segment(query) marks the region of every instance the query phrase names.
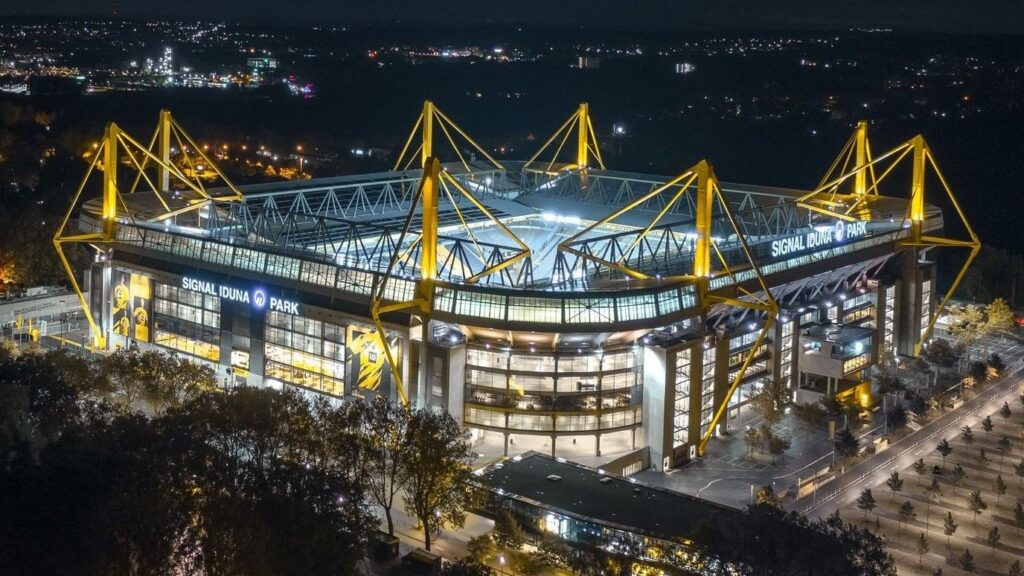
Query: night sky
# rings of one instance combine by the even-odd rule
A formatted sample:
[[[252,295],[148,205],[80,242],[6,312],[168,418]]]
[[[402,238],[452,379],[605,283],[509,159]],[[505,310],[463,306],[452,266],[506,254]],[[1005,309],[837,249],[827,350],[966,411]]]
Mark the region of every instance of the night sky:
[[[903,30],[926,30],[946,32],[1024,33],[1024,0],[441,0],[172,0],[117,0],[120,15],[135,18],[166,17],[178,19],[211,19],[258,23],[334,24],[355,22],[404,23],[414,24],[444,19],[455,24],[494,23],[546,24],[561,25],[573,23],[594,27],[726,30],[733,29],[844,29],[852,27],[890,27]],[[0,0],[0,15],[110,16],[112,0]]]

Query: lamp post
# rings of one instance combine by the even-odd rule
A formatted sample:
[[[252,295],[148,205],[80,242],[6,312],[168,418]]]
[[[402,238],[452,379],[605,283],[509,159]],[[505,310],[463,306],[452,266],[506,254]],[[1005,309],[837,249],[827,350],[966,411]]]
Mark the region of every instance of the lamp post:
[[[301,179],[303,172],[304,166],[303,147],[303,146],[298,144],[296,148],[298,152],[299,164],[299,175]]]
[[[499,555],[499,559],[500,571],[501,574],[505,574],[504,565],[505,567],[505,559],[504,555]]]

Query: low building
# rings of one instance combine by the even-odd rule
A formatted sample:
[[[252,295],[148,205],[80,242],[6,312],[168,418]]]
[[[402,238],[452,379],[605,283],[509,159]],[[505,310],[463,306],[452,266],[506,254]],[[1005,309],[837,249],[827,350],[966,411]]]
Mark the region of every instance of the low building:
[[[616,555],[621,555],[665,573],[685,573],[702,560],[693,547],[693,539],[703,527],[713,522],[728,522],[741,514],[737,510],[677,492],[651,486],[589,467],[533,452],[494,464],[478,472],[476,483],[485,494],[482,513],[494,514],[503,508],[509,510],[523,526],[534,534],[548,533],[559,537],[571,544],[597,547]]]

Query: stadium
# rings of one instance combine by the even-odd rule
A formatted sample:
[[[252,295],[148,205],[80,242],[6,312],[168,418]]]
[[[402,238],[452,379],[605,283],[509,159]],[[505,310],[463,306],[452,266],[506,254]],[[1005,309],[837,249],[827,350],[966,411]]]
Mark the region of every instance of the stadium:
[[[874,403],[866,373],[871,365],[919,353],[944,302],[938,297],[932,248],[955,247],[977,253],[979,242],[960,211],[924,139],[918,136],[883,154],[872,155],[863,121],[813,191],[720,182],[707,160],[668,177],[606,169],[587,105],[581,105],[531,159],[499,163],[437,107],[427,101],[392,171],[236,187],[166,110],[147,146],[111,123],[54,242],[91,324],[92,346],[106,350],[145,346],[175,351],[214,366],[225,386],[268,386],[335,398],[386,398],[449,411],[470,431],[479,453],[496,457],[534,450],[557,457],[615,465],[619,471],[672,468],[714,449],[714,438],[741,425],[749,398],[768,382],[781,381],[790,400],[808,402],[827,394],[851,395],[866,408]],[[948,196],[970,238],[945,239],[943,213],[925,199]],[[89,270],[74,270],[64,251],[76,242],[96,249]],[[223,185],[211,189],[195,176],[198,167],[216,173]]]

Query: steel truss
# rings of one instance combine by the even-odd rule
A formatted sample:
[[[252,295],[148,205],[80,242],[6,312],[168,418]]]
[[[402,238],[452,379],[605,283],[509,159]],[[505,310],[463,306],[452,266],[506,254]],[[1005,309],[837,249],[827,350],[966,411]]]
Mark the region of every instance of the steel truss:
[[[562,170],[575,170],[584,171],[588,170],[591,154],[603,171],[605,167],[600,154],[600,148],[592,124],[589,113],[589,105],[585,102],[580,104],[578,108],[523,166],[523,170],[538,170],[543,173],[550,174],[558,174],[553,170],[569,138],[575,133],[576,137],[576,151],[574,164],[562,165]],[[556,140],[560,141],[549,161],[542,170],[530,167]]]
[[[55,249],[86,317],[97,348],[104,348],[106,339],[87,302],[64,251],[65,244],[85,243],[94,246],[116,242],[116,227],[119,222],[129,221],[135,225],[137,215],[128,210],[124,196],[138,193],[140,182],[145,182],[149,192],[153,194],[161,207],[152,214],[146,214],[143,219],[149,222],[159,222],[189,214],[200,214],[217,211],[212,208],[217,204],[243,200],[242,194],[201,150],[167,110],[161,110],[156,130],[148,146],[144,146],[112,122],[106,126],[102,143],[96,151],[91,162],[53,239]],[[98,230],[68,234],[68,224],[95,170],[102,172],[102,200]],[[225,187],[208,191],[197,176],[196,165],[201,162],[220,177]],[[121,190],[118,180],[118,167],[126,161],[136,172],[134,182],[126,192]],[[178,142],[182,163],[191,169],[193,176],[189,176],[171,160],[171,141]],[[184,186],[182,190],[171,190],[172,181]],[[146,170],[154,170],[155,176],[148,174]]]
[[[458,213],[460,221],[484,267],[464,279],[465,283],[477,283],[495,274],[522,277],[529,265],[531,250],[460,183],[441,168],[437,158],[431,157],[426,160],[421,182],[413,198],[387,268],[371,297],[370,313],[377,330],[378,342],[385,354],[395,380],[398,393],[403,404],[408,404],[408,396],[403,384],[400,367],[396,362],[387,341],[381,315],[399,311],[414,310],[421,314],[421,323],[425,328],[433,311],[434,286],[438,280],[439,263],[450,268],[470,265],[467,256],[468,247],[464,242],[458,251],[450,251],[445,248],[438,233],[438,206],[441,195],[445,194]],[[516,244],[516,249],[506,250],[494,245],[483,245],[479,243],[452,196],[452,189],[466,199],[506,236]],[[413,299],[402,302],[385,302],[389,279],[400,275],[405,262],[416,259],[419,263],[417,284]],[[413,223],[418,208],[421,212],[420,232],[413,232]],[[406,238],[411,235],[412,239],[407,243]]]
[[[648,279],[653,276],[646,271],[633,267],[630,256],[645,242],[662,219],[687,196],[695,207],[690,242],[679,242],[679,237],[665,233],[657,234],[653,244],[675,243],[668,247],[681,254],[684,250],[692,252],[691,268],[665,277],[667,281],[691,283],[697,287],[697,305],[705,314],[718,305],[764,313],[765,320],[756,340],[743,362],[724,398],[729,399],[741,382],[758,349],[774,323],[778,307],[762,276],[728,200],[721,190],[711,165],[705,159],[686,171],[597,221],[559,245],[559,252],[572,254],[582,262],[608,268],[631,278]],[[623,248],[615,251],[612,258],[602,258],[579,244],[579,240],[597,228],[606,225],[662,195],[669,197],[661,203],[662,207],[645,228],[629,233],[632,238],[628,243],[605,243]],[[735,278],[735,272],[752,269],[758,287],[752,292],[735,283],[730,293],[710,290],[710,279],[723,274]],[[715,214],[725,217],[717,220],[728,224],[742,258],[729,262],[724,258],[714,234]],[[703,454],[718,422],[728,407],[727,399],[717,408],[706,433],[698,443],[698,454]]]
[[[914,346],[914,356],[919,355],[924,342],[930,337],[936,321],[961,282],[967,270],[980,250],[981,244],[936,162],[933,153],[922,136],[918,135],[875,158],[871,157],[865,122],[860,122],[856,132],[816,189],[802,197],[798,203],[801,207],[838,218],[871,220],[873,215],[870,210],[871,203],[878,198],[878,187],[908,158],[911,163],[910,203],[903,223],[909,222],[910,238],[897,243],[901,247],[917,251],[940,247],[969,248],[969,255],[941,301],[932,314],[925,329]],[[930,171],[935,176],[954,207],[969,236],[968,241],[924,234],[924,223],[927,218],[925,203],[926,180]],[[853,194],[843,195],[838,193],[843,184],[853,182]],[[852,169],[846,170],[850,155],[856,153],[856,163]],[[845,153],[846,159],[841,170],[836,170]],[[876,169],[881,173],[876,178]]]

